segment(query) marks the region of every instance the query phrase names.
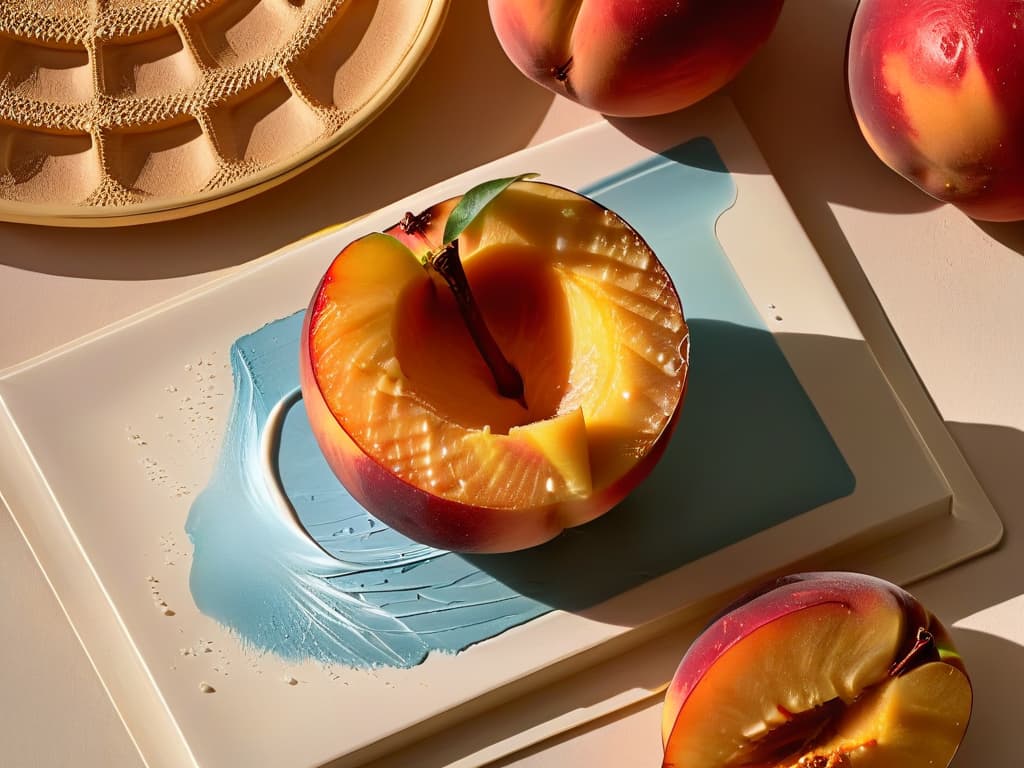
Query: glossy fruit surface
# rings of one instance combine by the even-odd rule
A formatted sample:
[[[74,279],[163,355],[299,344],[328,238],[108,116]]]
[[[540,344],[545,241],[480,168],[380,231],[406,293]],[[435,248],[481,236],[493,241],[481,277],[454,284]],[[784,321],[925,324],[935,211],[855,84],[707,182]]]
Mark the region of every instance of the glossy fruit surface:
[[[905,590],[882,580],[861,574],[826,572],[789,575],[746,596],[716,618],[687,651],[669,686],[663,712],[665,768],[946,768],[962,739],[971,713],[972,690],[962,662],[942,624]]]
[[[436,250],[453,200],[443,202],[383,234],[371,234],[350,244],[334,260],[312,298],[304,326],[300,365],[304,398],[313,431],[328,462],[351,494],[375,516],[417,541],[455,551],[508,551],[536,545],[610,510],[650,471],[666,444],[681,406],[687,375],[688,334],[679,300],[668,274],[643,240],[619,216],[568,190],[542,183],[518,182],[503,193],[458,237],[458,250],[475,299],[501,349],[523,378],[525,405],[498,393],[493,376],[473,343],[448,285],[413,256]]]
[[[1024,6],[1014,0],[861,0],[852,23],[848,52],[848,86],[851,105],[865,139],[882,161],[933,197],[956,205],[973,218],[996,221],[1024,219]]]
[[[505,53],[525,75],[557,93],[607,114],[633,116],[667,113],[691,105],[729,83],[772,32],[784,0],[592,0],[488,0],[492,24]]]

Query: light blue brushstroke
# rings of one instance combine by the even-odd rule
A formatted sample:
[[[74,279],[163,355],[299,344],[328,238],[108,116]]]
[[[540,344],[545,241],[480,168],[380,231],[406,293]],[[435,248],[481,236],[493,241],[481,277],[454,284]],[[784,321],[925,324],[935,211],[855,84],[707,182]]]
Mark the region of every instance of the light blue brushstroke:
[[[281,481],[303,525],[317,544],[288,527],[259,470],[258,447],[270,410],[298,384],[297,346],[302,320],[301,312],[240,338],[230,350],[236,395],[219,462],[210,484],[193,504],[186,528],[195,548],[190,585],[198,608],[234,630],[247,645],[291,659],[310,659],[359,667],[413,666],[433,650],[457,652],[556,608],[581,611],[721,547],[852,492],[855,479],[774,340],[761,321],[715,237],[714,222],[735,200],[735,187],[709,139],[697,139],[609,178],[583,192],[626,217],[654,248],[676,282],[691,327],[692,359],[688,397],[673,441],[652,475],[618,509],[539,548],[505,555],[462,556],[418,545],[376,520],[351,499],[328,468],[313,439],[301,402],[287,413],[282,430],[279,460]]]

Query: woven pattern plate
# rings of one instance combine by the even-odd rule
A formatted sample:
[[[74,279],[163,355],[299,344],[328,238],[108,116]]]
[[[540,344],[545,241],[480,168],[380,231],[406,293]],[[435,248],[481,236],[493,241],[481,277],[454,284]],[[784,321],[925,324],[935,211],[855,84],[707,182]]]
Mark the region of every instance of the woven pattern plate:
[[[47,224],[125,224],[184,216],[246,197],[283,180],[337,148],[380,112],[411,78],[429,50],[443,20],[448,0],[4,0],[0,5],[0,219]]]

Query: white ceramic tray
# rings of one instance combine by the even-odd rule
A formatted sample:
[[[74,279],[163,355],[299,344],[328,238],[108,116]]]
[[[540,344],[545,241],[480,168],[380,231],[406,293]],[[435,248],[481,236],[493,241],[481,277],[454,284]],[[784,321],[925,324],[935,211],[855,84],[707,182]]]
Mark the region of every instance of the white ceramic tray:
[[[677,646],[693,621],[747,584],[794,567],[851,567],[905,583],[982,551],[999,541],[1002,526],[904,358],[886,350],[884,371],[798,224],[730,102],[720,97],[670,119],[594,126],[462,175],[346,226],[297,243],[229,277],[0,375],[0,492],[42,567],[148,766],[357,766],[435,734],[410,765],[479,765],[535,741],[651,695],[683,650]],[[211,475],[229,406],[228,350],[237,338],[303,307],[325,266],[344,243],[487,179],[531,169],[564,186],[583,187],[657,157],[657,153],[696,137],[709,138],[737,187],[735,204],[717,221],[717,237],[759,320],[772,334],[857,481],[853,492],[716,549],[588,610],[557,610],[454,655],[434,654],[412,669],[361,670],[257,654],[194,606],[187,583],[191,548],[183,528],[191,503]],[[605,685],[597,691],[571,684],[543,687],[596,663],[603,665]],[[200,421],[182,403],[206,397]],[[858,308],[876,322],[878,307]],[[216,688],[215,695],[200,692],[202,681]]]

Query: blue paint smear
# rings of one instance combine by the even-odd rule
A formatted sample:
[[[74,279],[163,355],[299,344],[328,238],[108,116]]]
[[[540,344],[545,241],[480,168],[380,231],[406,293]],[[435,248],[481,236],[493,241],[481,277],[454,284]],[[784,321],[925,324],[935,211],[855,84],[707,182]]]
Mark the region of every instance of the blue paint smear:
[[[689,389],[676,434],[652,475],[613,511],[538,548],[504,555],[458,555],[417,544],[374,519],[345,492],[318,451],[300,400],[284,417],[278,459],[281,482],[311,540],[286,522],[261,473],[258,448],[271,409],[298,385],[298,345],[303,313],[272,323],[233,344],[234,403],[219,462],[210,484],[193,504],[186,527],[195,549],[190,584],[198,608],[232,629],[248,645],[292,660],[309,659],[358,667],[413,667],[433,651],[457,652],[555,609],[583,611],[700,557],[853,491],[855,479],[813,406],[745,292],[715,236],[714,222],[735,201],[735,186],[710,140],[698,138],[582,191],[625,217],[648,241],[676,281],[690,325],[692,349]],[[604,620],[630,623],[634,617],[601,615]]]

